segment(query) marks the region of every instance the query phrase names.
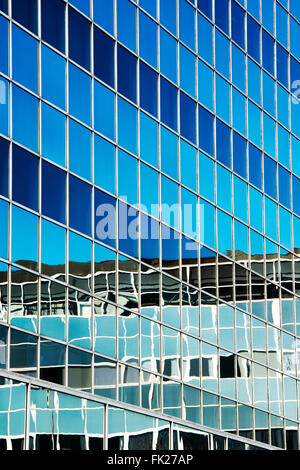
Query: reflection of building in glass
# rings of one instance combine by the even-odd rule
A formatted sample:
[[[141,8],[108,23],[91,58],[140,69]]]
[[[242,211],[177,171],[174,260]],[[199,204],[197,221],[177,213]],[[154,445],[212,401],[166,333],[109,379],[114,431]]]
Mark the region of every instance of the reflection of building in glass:
[[[0,0],[0,403],[0,448],[5,449],[235,449],[274,448],[295,449],[299,447],[300,300],[299,293],[300,200],[299,165],[300,120],[290,84],[299,77],[299,52],[296,39],[300,25],[300,13],[297,1],[261,0],[248,2],[233,0],[23,0]]]

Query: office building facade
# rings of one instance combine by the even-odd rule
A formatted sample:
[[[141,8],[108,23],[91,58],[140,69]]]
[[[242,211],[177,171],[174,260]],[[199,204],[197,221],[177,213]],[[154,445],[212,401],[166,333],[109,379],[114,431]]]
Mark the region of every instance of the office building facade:
[[[300,286],[298,276],[300,257],[300,92],[300,3],[293,0],[0,0],[0,400],[0,449],[168,450],[229,449],[298,449],[300,416]]]

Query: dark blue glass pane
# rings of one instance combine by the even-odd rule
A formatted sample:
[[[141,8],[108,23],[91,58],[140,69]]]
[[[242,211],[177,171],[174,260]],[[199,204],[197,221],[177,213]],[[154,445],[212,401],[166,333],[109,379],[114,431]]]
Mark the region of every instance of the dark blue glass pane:
[[[249,16],[247,18],[247,45],[248,53],[258,62],[260,62],[260,28],[258,24]]]
[[[38,11],[37,0],[12,0],[12,16],[14,20],[15,20],[31,31],[35,34],[37,34],[37,13]]]
[[[47,162],[43,161],[42,164],[42,213],[46,216],[58,221],[65,224],[65,185],[66,181],[65,172]],[[55,189],[53,184],[55,180]]]
[[[293,211],[298,215],[300,215],[300,179],[299,179],[294,176],[293,177],[292,183],[293,185]]]
[[[262,185],[262,156],[261,151],[260,151],[255,147],[251,144],[249,146],[249,182],[261,189]]]
[[[104,33],[99,29],[95,27],[94,30],[94,72],[97,77],[112,87],[114,87],[114,42],[109,36]]]
[[[161,82],[160,80],[161,88],[161,120],[167,125],[173,129],[177,131],[177,88],[165,79],[161,77]]]
[[[157,118],[157,74],[149,67],[140,61],[140,106],[153,115]]]
[[[8,197],[8,169],[9,149],[9,143],[6,139],[0,138],[0,194],[6,197]]]
[[[199,147],[211,155],[213,155],[214,151],[214,119],[213,115],[200,106],[198,106],[198,112],[199,134]]]
[[[69,54],[70,58],[88,70],[90,70],[90,24],[88,20],[87,20],[73,9],[69,7]]]
[[[217,143],[216,141],[217,147],[217,160],[225,165],[230,168],[231,167],[230,150],[230,128],[217,119],[216,133]]]
[[[233,170],[241,176],[246,179],[247,177],[247,168],[246,151],[247,149],[246,140],[243,138],[238,134],[234,132],[233,135]]]
[[[290,173],[278,164],[278,175],[279,197],[279,202],[288,208],[290,208]]]
[[[296,90],[295,89],[295,87],[293,87],[293,82],[294,82],[299,79],[300,75],[300,63],[297,61],[291,56],[290,57],[290,78],[292,91]],[[299,98],[299,93],[298,96]]]
[[[8,14],[8,0],[0,0],[0,10],[4,12],[6,14]]]
[[[231,5],[231,25],[232,39],[243,48],[244,48],[245,44],[244,29],[244,11],[237,3],[233,1]]]
[[[61,0],[42,0],[41,5],[41,29],[42,39],[50,44],[57,49],[64,53],[65,51],[65,3]]]
[[[196,138],[195,134],[196,132],[195,126],[196,120],[196,104],[193,100],[183,93],[181,91],[180,96],[180,132],[182,136],[194,143]]]
[[[150,260],[159,259],[159,223],[155,220],[141,213],[140,223],[141,225],[141,260]]]
[[[70,175],[69,176],[69,223],[70,227],[83,233],[91,236],[91,187],[86,183]]]
[[[162,261],[178,261],[179,257],[179,235],[177,232],[162,224],[161,227],[162,249]]]
[[[267,194],[275,199],[276,199],[277,195],[276,188],[276,162],[270,158],[265,155],[264,160],[264,190]]]
[[[32,154],[19,147],[14,145],[13,148],[12,181],[13,193],[12,194],[13,200],[34,210],[38,211],[38,158]]]
[[[110,246],[115,247],[116,231],[116,199],[100,190],[95,189],[94,196],[94,209],[95,229],[95,233],[94,235],[96,239]]]
[[[119,250],[122,251],[131,256],[136,257],[138,256],[138,211],[127,205],[119,201],[118,216],[118,238]]]
[[[1,43],[0,52],[0,72],[2,72],[7,75],[8,75],[8,22],[4,17],[0,16],[0,45]]]
[[[217,25],[218,26],[227,34],[229,34],[229,21],[228,4],[228,0],[218,0],[215,4],[215,21]]]
[[[267,71],[273,75],[274,73],[274,41],[272,37],[263,30],[262,37],[262,56],[263,66]]]
[[[212,0],[198,0],[197,2],[197,6],[199,10],[203,12],[205,15],[211,19],[212,19]]]
[[[136,61],[137,63],[136,57],[122,46],[118,45],[117,53],[118,67],[117,81],[118,85],[118,91],[132,101],[136,103]]]
[[[277,78],[284,86],[288,87],[288,54],[277,42]]]

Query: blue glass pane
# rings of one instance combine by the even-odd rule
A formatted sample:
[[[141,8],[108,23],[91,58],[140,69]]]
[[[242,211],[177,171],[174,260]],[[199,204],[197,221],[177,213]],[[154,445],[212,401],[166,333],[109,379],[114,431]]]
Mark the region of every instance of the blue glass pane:
[[[286,87],[288,87],[288,54],[277,42],[277,79]]]
[[[177,88],[165,79],[161,77],[161,82],[160,80],[161,88],[161,120],[167,125],[176,131],[177,129]]]
[[[149,263],[149,259],[151,264],[154,259],[159,259],[159,226],[158,222],[151,218],[141,213],[140,225],[141,223],[141,260]]]
[[[12,27],[12,63],[13,79],[36,93],[38,88],[38,44],[36,40],[19,28],[14,25]]]
[[[218,250],[220,253],[227,254],[232,250],[232,218],[220,210],[217,211],[218,221]]]
[[[205,64],[200,59],[198,62],[198,100],[212,111],[213,111],[213,73],[212,69]]]
[[[77,118],[90,126],[91,116],[91,80],[89,76],[76,67],[69,63],[69,103],[70,113]]]
[[[160,8],[160,20],[163,25],[171,32],[175,35],[176,35],[176,2],[173,1],[175,0],[162,0],[159,2]]]
[[[159,182],[159,176],[158,172],[141,162],[140,167],[140,202],[142,209],[149,213],[155,217],[158,217],[158,212]]]
[[[193,50],[195,50],[195,10],[184,0],[179,0],[179,35],[181,40]]]
[[[102,27],[106,31],[113,35],[114,29],[114,0],[93,0],[93,17],[94,21]]]
[[[118,208],[118,238],[119,250],[131,256],[136,257],[138,256],[138,213],[136,210],[124,203],[119,201]]]
[[[258,24],[248,15],[247,18],[247,49],[249,54],[258,62],[260,62],[260,28]]]
[[[272,37],[263,30],[262,37],[262,58],[263,66],[269,73],[273,75],[274,73],[274,41]]]
[[[41,31],[42,39],[50,44],[57,49],[63,53],[65,52],[65,3],[61,0],[42,0],[41,5]]]
[[[42,163],[42,213],[46,216],[65,224],[65,199],[66,191],[65,187],[66,179],[65,172],[54,166],[44,161]],[[55,181],[55,192],[53,189],[53,181]]]
[[[137,154],[137,111],[135,107],[131,105],[126,101],[121,98],[118,98],[118,143],[125,148],[133,153]]]
[[[69,221],[70,227],[83,233],[87,235],[91,235],[91,187],[86,183],[70,175],[69,176]]]
[[[186,92],[195,97],[195,56],[183,46],[180,43],[180,85]],[[200,84],[199,87],[200,89]]]
[[[137,193],[137,179],[138,173],[137,160],[133,157],[119,149],[118,154],[118,196],[123,199],[127,200],[131,205],[137,205],[138,200]],[[130,181],[130,185],[128,185],[128,181]]]
[[[65,153],[66,141],[65,143],[66,120],[65,115],[59,112],[53,108],[43,103],[42,104],[42,152],[43,156],[49,159],[62,166],[65,166]]]
[[[154,166],[158,167],[158,126],[157,122],[152,119],[144,113],[140,113],[140,154],[141,158],[149,163]]]
[[[36,265],[38,258],[38,217],[16,206],[12,206],[12,261],[24,265],[25,263],[27,267],[31,266],[31,268],[36,269]],[[26,245],[24,242],[24,227],[26,227]]]
[[[157,26],[155,22],[150,19],[150,18],[140,11],[139,18],[139,53],[142,59],[143,59],[156,68],[157,66]]]
[[[59,266],[64,266],[65,262],[66,254],[65,256],[66,242],[65,230],[56,224],[50,222],[42,218],[42,228],[41,257],[41,263],[47,266],[52,266],[54,265]]]
[[[60,56],[47,47],[42,44],[42,96],[47,100],[51,102],[60,108],[65,109],[65,60]]]
[[[294,176],[293,176],[292,180],[293,188],[293,211],[298,215],[300,215],[300,180]]]
[[[162,29],[160,29],[160,72],[177,84],[177,44],[176,40]]]
[[[200,200],[200,220],[204,220],[206,222],[200,226],[200,241],[210,247],[215,248],[215,209],[212,205],[201,199]]]
[[[178,137],[174,134],[165,128],[166,127],[161,126],[161,170],[166,173],[173,178],[178,179]]]
[[[98,28],[94,28],[94,70],[95,76],[106,83],[112,87],[114,87],[114,42],[109,36],[105,34]]]
[[[216,133],[217,139],[216,137],[217,153],[217,160],[230,168],[231,166],[230,143],[230,128],[217,119]]]
[[[118,77],[117,75],[118,83],[118,91],[132,101],[136,103],[136,61],[137,63],[136,57],[122,46],[118,45],[117,53],[118,67]]]
[[[38,151],[38,100],[28,93],[22,90],[18,86],[13,86],[13,94],[12,98],[13,104],[13,138],[20,143],[29,148],[35,151]]]
[[[279,40],[286,48],[287,46],[288,34],[287,27],[288,29],[288,15],[286,11],[277,3],[276,4],[276,34],[277,40]]]
[[[244,19],[245,15],[244,11],[237,3],[233,1],[231,4],[231,27],[232,39],[239,45],[240,45],[243,49],[245,45],[244,30]]]
[[[13,189],[12,194],[13,200],[36,211],[38,210],[38,158],[19,147],[14,145],[13,148],[12,173],[12,187]]]
[[[153,115],[157,118],[157,74],[149,67],[140,61],[140,106]]]
[[[145,10],[149,13],[155,18],[156,18],[157,12],[157,0],[139,0],[139,5]]]
[[[217,25],[218,26],[227,34],[229,34],[229,11],[228,0],[218,0],[215,5],[215,21]]]
[[[91,180],[91,132],[87,129],[81,125],[70,119],[69,122],[69,169],[73,172],[86,179]]]
[[[37,34],[37,13],[38,11],[37,0],[12,0],[12,15],[13,19],[35,34]]]
[[[187,143],[183,139],[180,142],[180,175],[182,184],[187,186],[197,192],[197,153],[196,149]]]
[[[223,167],[221,165],[217,165],[217,204],[221,207],[231,213],[231,173]],[[238,212],[235,216],[239,216]]]
[[[99,190],[95,189],[94,196],[94,207],[95,215],[94,213],[95,223],[95,238],[108,245],[113,247],[115,246],[116,230],[116,202],[114,198]]]
[[[261,113],[260,109],[251,102],[249,100],[248,105],[248,136],[250,140],[258,146],[261,146]]]
[[[1,45],[0,52],[0,72],[4,73],[4,74],[8,75],[8,21],[0,15],[0,41]]]
[[[217,115],[227,122],[229,125],[230,121],[230,85],[222,78],[217,74],[215,75],[216,99],[216,109]]]
[[[197,0],[197,8],[205,14],[205,15],[211,19],[212,19],[212,0]]]
[[[249,181],[254,185],[261,189],[262,185],[262,154],[257,148],[250,144],[249,147]]]
[[[0,77],[0,133],[5,134],[3,135],[8,135],[8,127],[9,107],[9,88],[7,80],[4,79]]]
[[[198,30],[201,31],[201,34],[198,34],[198,54],[212,66],[212,44],[213,44],[212,40],[213,28],[211,24],[204,18],[199,14],[197,15],[198,23]]]
[[[291,204],[290,199],[290,173],[278,164],[278,182],[279,198],[279,202],[284,205],[289,209]]]
[[[88,20],[78,13],[72,8],[69,8],[68,16],[69,20],[69,54],[70,58],[86,69],[90,71],[90,24]]]
[[[243,91],[245,91],[245,54],[238,48],[233,44],[232,47],[232,80],[235,85]]]
[[[175,228],[178,228],[178,216],[179,216],[177,208],[178,200],[178,185],[174,182],[168,178],[162,175],[161,180],[161,200],[162,204],[161,215],[162,220]],[[171,210],[173,205],[173,208],[176,210]]]
[[[195,127],[196,119],[196,104],[193,100],[183,93],[181,91],[180,96],[180,132],[182,136],[194,143],[195,143],[196,139],[196,131]]]
[[[115,149],[114,145],[100,137],[95,134],[94,137],[94,180],[95,184],[101,187],[110,192],[115,193]]]
[[[95,81],[94,84],[94,125],[96,130],[101,133],[113,140],[114,140],[115,136],[115,94],[107,88]]]
[[[8,0],[0,0],[0,10],[4,12],[6,15],[8,12]]]
[[[3,258],[8,259],[8,204],[7,202],[0,199],[0,215],[2,223],[1,222],[0,233],[0,256]]]
[[[9,152],[9,143],[6,139],[0,138],[0,194],[6,197],[8,197],[8,172]]]
[[[239,92],[236,89],[232,88],[232,113],[233,127],[237,130],[244,135],[246,135],[246,100],[244,96]]]
[[[265,234],[272,239],[277,241],[277,204],[267,197],[264,198],[265,208]]]
[[[198,106],[198,112],[199,134],[199,147],[211,155],[213,155],[214,151],[214,119],[213,115],[200,106]]]
[[[88,2],[85,0],[69,0],[69,2],[86,15],[89,16],[90,14],[90,2]]]
[[[118,39],[123,43],[129,48],[135,52],[136,52],[136,7],[128,0],[117,0],[117,25]]]
[[[208,157],[200,152],[199,153],[199,194],[214,202],[215,197],[214,196],[214,188],[215,184],[214,173],[214,164],[213,160]]]
[[[249,97],[257,103],[260,104],[261,98],[261,89],[260,84],[261,70],[253,61],[248,58],[248,93]]]
[[[215,59],[216,69],[224,75],[228,80],[229,78],[230,63],[229,56],[230,56],[229,49],[230,44],[228,39],[221,33],[216,29],[215,32]]]
[[[275,94],[274,81],[268,74],[263,71],[263,104],[264,110],[268,112],[274,116],[275,114]]]
[[[239,134],[233,132],[233,170],[241,176],[246,179],[247,177],[247,161],[246,157],[247,145],[246,140],[242,138]]]
[[[276,183],[276,162],[270,158],[265,155],[264,158],[264,190],[267,194],[275,199],[277,198]]]

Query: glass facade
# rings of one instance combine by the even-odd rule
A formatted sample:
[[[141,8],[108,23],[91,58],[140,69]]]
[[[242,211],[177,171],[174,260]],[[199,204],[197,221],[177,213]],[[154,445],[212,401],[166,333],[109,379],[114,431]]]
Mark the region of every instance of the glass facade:
[[[1,449],[209,449],[300,448],[300,263],[300,46],[300,8],[295,0],[0,0],[0,377]]]

